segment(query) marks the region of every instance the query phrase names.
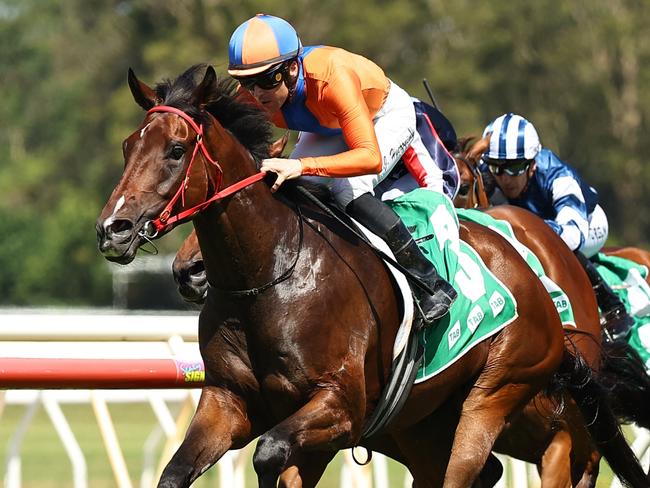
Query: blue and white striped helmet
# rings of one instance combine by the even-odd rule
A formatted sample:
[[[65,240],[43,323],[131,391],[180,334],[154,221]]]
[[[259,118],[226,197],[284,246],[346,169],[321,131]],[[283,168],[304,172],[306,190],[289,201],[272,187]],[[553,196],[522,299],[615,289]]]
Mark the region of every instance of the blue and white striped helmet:
[[[486,127],[483,133],[483,138],[491,133],[490,143],[488,152],[484,154],[485,158],[499,160],[534,159],[542,147],[537,132],[532,123],[520,116],[512,113],[507,113],[497,118]]]

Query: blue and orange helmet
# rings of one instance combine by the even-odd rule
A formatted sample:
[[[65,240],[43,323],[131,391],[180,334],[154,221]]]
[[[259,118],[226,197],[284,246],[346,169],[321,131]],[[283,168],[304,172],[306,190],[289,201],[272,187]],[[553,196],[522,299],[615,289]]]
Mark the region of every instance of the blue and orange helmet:
[[[259,14],[242,24],[232,34],[229,44],[229,61],[228,74],[237,77],[251,76],[265,71],[274,65],[295,58],[300,54],[302,46],[299,36],[293,27],[283,19],[274,16]]]

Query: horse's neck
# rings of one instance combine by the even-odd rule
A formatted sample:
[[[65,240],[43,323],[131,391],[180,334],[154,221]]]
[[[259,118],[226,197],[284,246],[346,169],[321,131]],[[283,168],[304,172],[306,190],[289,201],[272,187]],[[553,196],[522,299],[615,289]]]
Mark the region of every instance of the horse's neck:
[[[298,245],[298,221],[295,211],[273,197],[267,184],[261,181],[244,189],[202,213],[193,220],[206,268],[209,282],[217,288],[228,289],[248,289],[270,281],[283,271],[286,263],[290,264]],[[222,189],[256,173],[257,169],[249,152],[227,131],[215,123],[206,139],[218,142],[209,146],[210,153],[215,154],[224,171]]]

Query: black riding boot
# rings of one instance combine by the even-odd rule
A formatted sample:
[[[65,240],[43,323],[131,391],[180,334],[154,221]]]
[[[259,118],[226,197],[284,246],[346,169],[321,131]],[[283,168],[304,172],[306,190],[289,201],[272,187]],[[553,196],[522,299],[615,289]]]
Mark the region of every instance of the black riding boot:
[[[578,250],[574,252],[587,274],[591,282],[596,296],[597,302],[602,314],[601,322],[613,339],[626,338],[634,324],[634,320],[627,312],[623,303],[620,299],[604,280],[598,271],[594,263]]]
[[[433,265],[424,255],[408,230],[397,214],[386,204],[368,192],[348,204],[345,211],[371,231],[384,239],[393,252],[398,263],[413,273],[435,292],[431,295],[416,285],[414,292],[424,315],[424,320],[429,323],[445,315],[456,298],[457,294],[453,287],[443,278],[439,274]]]

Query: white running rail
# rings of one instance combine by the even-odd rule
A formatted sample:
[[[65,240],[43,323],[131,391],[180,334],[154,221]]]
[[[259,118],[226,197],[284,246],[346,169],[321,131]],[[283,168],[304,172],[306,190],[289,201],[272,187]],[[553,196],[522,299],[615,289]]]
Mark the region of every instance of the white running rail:
[[[57,389],[57,383],[38,390],[27,390],[14,384],[14,389],[0,392],[0,417],[3,401],[7,405],[26,405],[23,416],[14,428],[8,443],[4,463],[4,487],[21,488],[21,450],[26,433],[38,409],[43,408],[64,448],[72,467],[72,485],[76,488],[89,487],[86,459],[61,408],[63,404],[79,403],[91,405],[105,446],[116,484],[120,488],[133,487],[107,405],[126,402],[149,404],[156,420],[156,427],[143,442],[143,466],[138,485],[142,488],[154,487],[162,469],[182,440],[185,427],[196,407],[199,389],[149,389],[144,382],[137,388],[104,390],[90,384],[80,389]],[[200,361],[196,336],[198,314],[117,314],[109,311],[68,313],[14,310],[9,312],[0,310],[0,388],[6,387],[6,358],[37,360],[75,359],[132,360],[169,360],[181,358],[191,361]],[[387,459],[376,452],[370,465],[363,467],[355,465],[349,452],[345,452],[343,465],[339,474],[341,486],[355,488],[389,488]],[[252,444],[239,451],[229,451],[217,464],[220,488],[241,488],[245,487],[246,467],[250,466],[253,448]],[[540,486],[535,466],[500,456],[504,466],[504,475],[498,484],[499,488]],[[650,460],[650,433],[635,428],[634,450],[647,467]],[[180,411],[174,416],[167,402],[182,403]],[[155,459],[155,451],[164,440],[162,459]],[[412,479],[407,471],[401,486],[411,487]],[[617,488],[621,485],[615,480],[611,486]]]

